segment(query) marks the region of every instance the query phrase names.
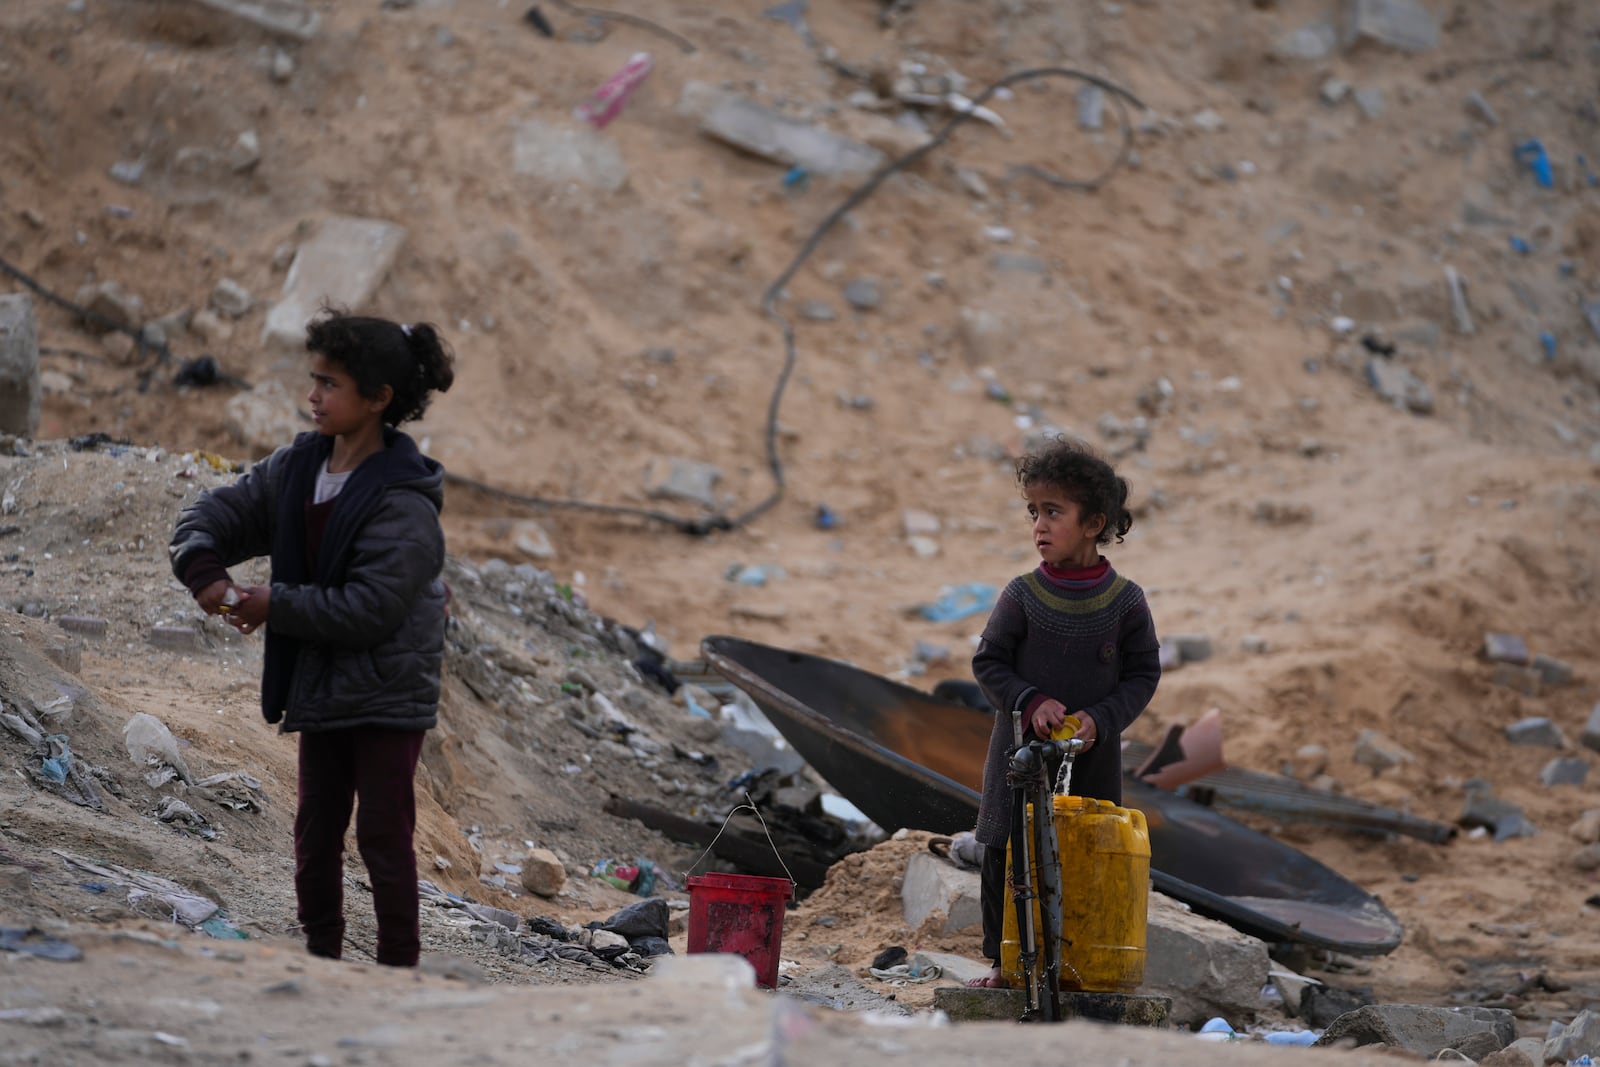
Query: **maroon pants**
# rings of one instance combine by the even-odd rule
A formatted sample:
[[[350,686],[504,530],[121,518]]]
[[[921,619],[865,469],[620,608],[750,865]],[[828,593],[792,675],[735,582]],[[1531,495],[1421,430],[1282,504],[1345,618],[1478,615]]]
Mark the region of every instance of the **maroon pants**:
[[[419,906],[413,837],[415,822],[413,778],[426,732],[359,727],[300,735],[298,766],[298,809],[294,826],[298,915],[311,954],[338,959],[341,955],[345,925],[343,917],[343,846],[353,807],[356,802],[356,840],[370,878],[378,927],[376,962],[396,966],[416,966],[420,952]]]

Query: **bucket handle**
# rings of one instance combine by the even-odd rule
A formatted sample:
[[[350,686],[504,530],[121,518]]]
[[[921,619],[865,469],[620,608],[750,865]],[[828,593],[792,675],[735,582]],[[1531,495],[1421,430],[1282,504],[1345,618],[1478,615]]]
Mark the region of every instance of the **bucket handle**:
[[[761,825],[769,845],[791,884],[791,893],[799,885],[793,877],[775,844],[765,821],[747,790],[746,790],[743,794],[747,803],[737,805],[728,812],[722,824],[713,840],[688,868],[685,875],[690,874],[709,855],[734,815],[743,810],[749,810],[756,816]]]

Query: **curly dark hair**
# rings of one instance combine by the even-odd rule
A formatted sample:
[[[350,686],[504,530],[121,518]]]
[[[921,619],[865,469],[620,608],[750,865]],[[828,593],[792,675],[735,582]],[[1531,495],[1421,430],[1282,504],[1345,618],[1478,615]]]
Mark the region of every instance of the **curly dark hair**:
[[[1078,506],[1081,516],[1104,515],[1107,521],[1096,541],[1101,545],[1109,544],[1113,538],[1120,543],[1131,528],[1133,519],[1127,508],[1128,484],[1116,474],[1109,462],[1084,441],[1058,436],[1049,444],[1018,459],[1016,463],[1016,477],[1020,489],[1042,484],[1057,488]]]
[[[325,308],[307,325],[306,349],[338,365],[355,380],[361,397],[375,399],[385,384],[393,389],[393,397],[381,416],[385,424],[392,426],[422,417],[434,391],[446,392],[454,381],[453,354],[433,324],[419,323],[403,326],[388,319],[350,315],[336,308]]]

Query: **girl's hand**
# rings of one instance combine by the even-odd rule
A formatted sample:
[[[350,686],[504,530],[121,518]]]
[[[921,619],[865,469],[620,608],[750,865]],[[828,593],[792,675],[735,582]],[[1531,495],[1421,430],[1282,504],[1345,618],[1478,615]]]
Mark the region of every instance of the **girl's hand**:
[[[1041,739],[1048,739],[1053,730],[1061,726],[1068,714],[1062,702],[1052,699],[1047,699],[1034,710],[1030,719],[1030,726],[1036,736]]]
[[[1077,739],[1084,741],[1084,751],[1088,751],[1096,743],[1098,730],[1096,723],[1092,716],[1083,711],[1075,713],[1081,724],[1074,736]]]
[[[267,621],[270,603],[270,586],[238,587],[240,599],[225,618],[241,633],[247,635],[252,633]]]
[[[220,579],[203,588],[195,597],[198,606],[208,615],[218,614],[227,594],[233,587],[232,583],[224,579]]]

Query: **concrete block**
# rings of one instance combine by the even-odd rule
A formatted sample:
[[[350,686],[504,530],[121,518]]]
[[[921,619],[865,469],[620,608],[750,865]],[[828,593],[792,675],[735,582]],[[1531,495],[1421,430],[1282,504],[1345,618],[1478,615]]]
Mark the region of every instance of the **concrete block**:
[[[54,644],[49,645],[44,649],[46,656],[59,667],[71,673],[79,673],[81,669],[81,656],[82,646],[78,641],[67,640]]]
[[[1548,787],[1563,785],[1583,785],[1587,777],[1588,763],[1583,757],[1559,757],[1549,761],[1541,771],[1541,783]]]
[[[1428,9],[1417,0],[1347,0],[1342,38],[1346,46],[1366,38],[1406,52],[1423,52],[1437,47],[1440,39],[1440,26]]]
[[[1513,744],[1557,748],[1566,748],[1566,740],[1560,728],[1547,717],[1529,717],[1505,727],[1506,738]]]
[[[980,894],[980,878],[978,872],[961,870],[933,854],[924,852],[913,855],[907,863],[902,882],[902,903],[907,926],[917,930],[935,910],[944,913],[945,921],[940,930],[943,935],[981,927]]]
[[[571,126],[537,120],[526,120],[517,124],[513,131],[513,172],[555,186],[574,184],[613,193],[627,185],[629,173],[616,144],[608,137],[585,125]]]
[[[712,465],[678,457],[659,457],[651,461],[645,477],[647,494],[654,498],[680,499],[699,503],[709,508],[715,505],[714,488],[723,475],[719,468]]]
[[[1554,687],[1565,685],[1571,682],[1573,675],[1572,667],[1563,661],[1541,653],[1534,656],[1531,666],[1544,685]]]
[[[102,638],[106,635],[108,628],[108,621],[103,618],[88,616],[69,616],[60,616],[56,621],[60,628],[70,633],[87,638]]]
[[[324,219],[313,236],[297,250],[284,283],[282,297],[268,313],[263,334],[264,345],[302,353],[306,324],[325,303],[356,310],[369,302],[386,276],[407,236],[405,227],[381,220],[341,216]]]
[[[887,161],[883,152],[817,126],[801,122],[746,98],[693,81],[685,86],[679,105],[680,111],[699,115],[702,133],[746,152],[789,167],[800,166],[813,174],[829,176],[863,175],[875,171]]]
[[[1452,1048],[1478,1033],[1488,1033],[1497,1041],[1496,1048],[1503,1048],[1517,1038],[1514,1016],[1509,1010],[1477,1007],[1451,1008],[1422,1005],[1381,1004],[1367,1006],[1336,1019],[1316,1042],[1315,1047],[1336,1047],[1378,1045],[1402,1048],[1430,1060],[1447,1048]]]
[[[1558,1034],[1552,1034],[1544,1046],[1543,1062],[1567,1063],[1584,1055],[1592,1056],[1600,1050],[1600,1014],[1592,1010],[1583,1010]]]
[[[1260,1005],[1259,995],[1271,968],[1265,944],[1222,923],[1196,915],[1180,903],[1158,892],[1150,893],[1146,972],[1139,992],[1169,998],[1171,1023],[1197,1027],[1215,1015],[1239,1023],[1251,1021]]]
[[[198,651],[201,647],[199,632],[193,626],[179,625],[157,625],[152,628],[149,634],[149,641],[155,647],[170,651],[181,652]]]
[[[32,297],[27,294],[0,294],[0,432],[31,438],[37,434],[40,418],[40,377],[37,329]]]
[[[1492,662],[1508,663],[1525,667],[1530,661],[1530,654],[1524,639],[1517,635],[1489,631],[1485,636],[1484,657]]]

